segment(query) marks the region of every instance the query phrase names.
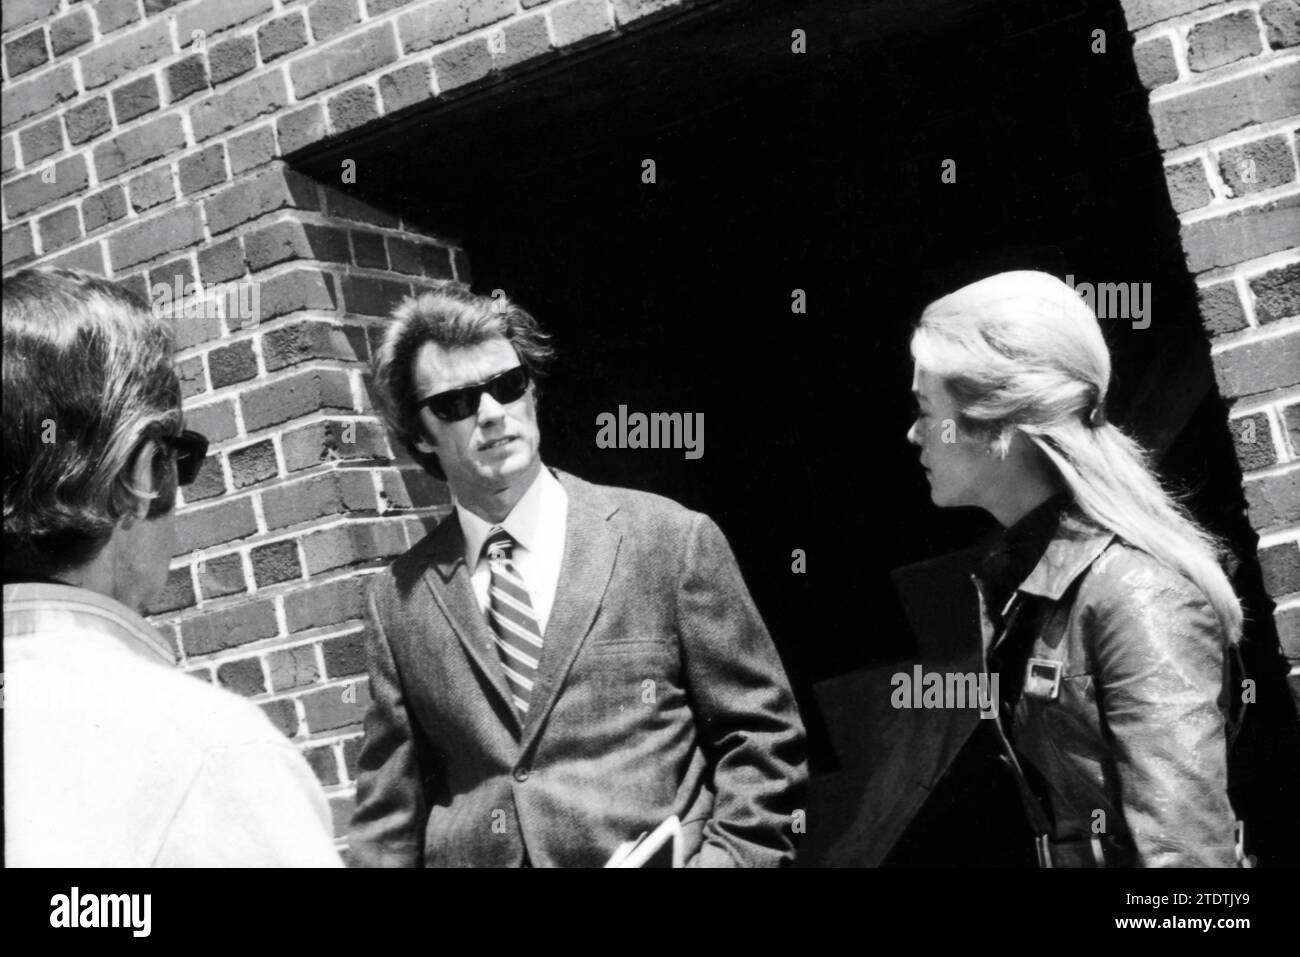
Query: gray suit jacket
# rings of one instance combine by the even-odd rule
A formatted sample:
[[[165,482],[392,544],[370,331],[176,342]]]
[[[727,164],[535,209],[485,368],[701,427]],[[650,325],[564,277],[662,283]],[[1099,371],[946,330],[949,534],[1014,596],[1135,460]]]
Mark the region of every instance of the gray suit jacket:
[[[562,566],[526,723],[521,725],[512,704],[490,627],[474,596],[455,513],[372,581],[368,596],[368,648],[372,701],[366,719],[350,845],[355,862],[370,866],[517,866],[526,859],[536,866],[601,866],[617,847],[676,813],[684,824],[688,862],[697,865],[775,865],[789,863],[806,774],[804,730],[782,666],[721,530],[710,519],[654,494],[593,485],[557,471],[570,500]]]

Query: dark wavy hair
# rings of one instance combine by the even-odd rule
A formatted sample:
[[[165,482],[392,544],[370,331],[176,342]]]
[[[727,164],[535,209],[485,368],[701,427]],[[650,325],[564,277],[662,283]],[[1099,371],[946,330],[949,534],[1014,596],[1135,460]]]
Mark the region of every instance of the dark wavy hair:
[[[165,450],[157,446],[152,464],[155,493],[132,486],[133,461],[144,442],[178,434],[183,426],[180,387],[172,365],[173,331],[169,320],[155,316],[145,300],[118,283],[70,269],[30,268],[6,277],[3,304],[3,539],[5,571],[49,575],[86,564],[104,547],[118,522],[148,500],[148,516],[167,514],[175,505],[175,474]]]
[[[491,296],[477,295],[461,283],[446,281],[436,288],[413,297],[407,297],[391,312],[392,321],[372,362],[376,402],[392,435],[416,462],[438,479],[447,480],[435,453],[422,453],[414,442],[424,434],[415,405],[414,369],[415,357],[424,345],[431,342],[445,348],[469,347],[500,336],[507,339],[536,382],[545,373],[554,357],[549,337],[530,314],[498,290]]]

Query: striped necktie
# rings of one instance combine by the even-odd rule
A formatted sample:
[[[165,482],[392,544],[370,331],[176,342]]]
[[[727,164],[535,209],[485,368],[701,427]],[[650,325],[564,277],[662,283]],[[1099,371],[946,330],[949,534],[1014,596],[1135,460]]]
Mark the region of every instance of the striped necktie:
[[[494,529],[484,544],[490,570],[489,597],[489,617],[515,706],[523,720],[527,718],[530,695],[534,684],[543,641],[541,627],[532,606],[528,590],[512,561],[512,551],[516,543],[506,530]]]

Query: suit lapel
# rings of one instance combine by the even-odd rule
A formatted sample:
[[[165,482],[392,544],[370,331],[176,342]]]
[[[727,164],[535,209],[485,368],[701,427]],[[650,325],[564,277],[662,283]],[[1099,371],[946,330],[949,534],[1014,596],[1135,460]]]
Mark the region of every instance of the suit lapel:
[[[613,572],[621,535],[607,520],[617,507],[592,486],[557,470],[557,475],[568,496],[568,510],[562,564],[551,614],[545,631],[542,652],[520,748],[526,749],[538,733],[555,701],[576,656],[589,632]]]
[[[423,576],[440,609],[487,683],[501,699],[502,711],[510,715],[512,732],[517,738],[522,731],[494,642],[494,634],[478,604],[464,558],[464,538],[455,510],[435,530],[430,541],[431,568]]]

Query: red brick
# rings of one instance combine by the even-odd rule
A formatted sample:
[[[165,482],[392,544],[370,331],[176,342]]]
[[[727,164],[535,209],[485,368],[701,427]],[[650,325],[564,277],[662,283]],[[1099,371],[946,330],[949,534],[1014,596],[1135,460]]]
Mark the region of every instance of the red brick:
[[[343,277],[341,282],[345,311],[359,315],[387,317],[403,298],[411,294],[411,286],[393,280],[364,276],[348,275]]]
[[[1188,32],[1188,65],[1193,72],[1204,72],[1258,54],[1262,48],[1259,36],[1258,24],[1252,11],[1244,10],[1196,24]]]
[[[127,206],[125,193],[121,186],[113,186],[85,198],[82,202],[82,214],[85,228],[88,233],[126,216]]]
[[[1275,612],[1275,621],[1278,631],[1280,651],[1288,660],[1292,666],[1300,664],[1300,608],[1292,608]],[[1290,682],[1293,695],[1300,705],[1300,682],[1293,676]]]
[[[38,220],[38,231],[41,237],[43,251],[47,254],[76,242],[82,237],[80,222],[76,205],[65,207]]]
[[[342,685],[337,685],[305,693],[301,699],[306,715],[306,722],[311,732],[316,733],[333,730],[362,722],[371,699],[367,680],[363,679]]]
[[[364,745],[364,735],[359,735],[354,737],[348,738],[343,741],[344,762],[347,775],[349,781],[355,780],[357,773],[359,756]]]
[[[294,13],[287,16],[266,22],[259,27],[257,33],[258,47],[263,64],[269,63],[302,47],[307,44],[306,27],[302,13]]]
[[[1244,311],[1233,283],[1227,282],[1197,290],[1203,324],[1213,337],[1245,328],[1247,324]]]
[[[504,50],[495,56],[495,67],[499,70],[505,70],[524,62],[531,61],[556,52],[551,42],[544,15],[540,14],[507,23],[503,30]]]
[[[440,279],[454,279],[451,251],[444,247],[428,244],[420,246],[420,258],[424,275],[429,278]]]
[[[330,516],[365,510],[373,512],[377,509],[373,482],[369,472],[346,469],[330,471],[305,480],[267,490],[262,497],[264,515],[268,529],[278,530]]]
[[[1278,598],[1300,591],[1300,548],[1293,541],[1279,545],[1260,549],[1258,555],[1261,568],[1264,586],[1269,595]]]
[[[236,693],[247,696],[257,695],[265,692],[266,688],[260,659],[253,657],[221,664],[217,669],[217,678],[220,685]]]
[[[324,109],[320,103],[313,103],[302,109],[282,115],[277,119],[276,126],[281,155],[287,156],[323,140],[328,134]]]
[[[256,547],[250,552],[256,586],[260,589],[289,580],[301,580],[302,570],[298,555],[298,547],[295,540],[290,539]]]
[[[257,376],[257,361],[250,341],[245,340],[213,350],[208,356],[209,371],[213,389],[218,389],[228,385],[253,379]],[[236,484],[240,484],[237,477]]]
[[[198,251],[198,261],[201,279],[205,284],[217,283],[241,278],[246,273],[244,254],[240,238],[236,236],[215,244],[207,244]]]
[[[192,504],[226,494],[227,490],[220,455],[206,456],[195,481],[182,489],[183,502],[187,505]]]
[[[187,406],[185,410],[185,416],[187,428],[193,429],[205,435],[213,445],[235,437],[237,430],[233,399],[225,399],[205,405]]]
[[[336,839],[345,838],[349,832],[350,823],[354,815],[356,805],[355,796],[351,795],[329,796],[333,835]],[[346,866],[354,866],[354,864],[345,860]]]
[[[376,559],[399,555],[407,549],[405,536],[399,523],[388,521],[370,521],[366,522],[350,522],[304,535],[302,541],[308,576],[326,571]]]
[[[185,136],[180,115],[169,113],[119,135],[96,146],[93,154],[97,174],[101,182],[112,179],[123,173],[165,156],[172,154],[185,147]]]
[[[371,18],[375,18],[392,11],[410,4],[414,0],[366,0],[366,7],[367,15]]]
[[[1180,232],[1189,270],[1194,273],[1200,273],[1210,269],[1232,265],[1292,247],[1300,233],[1300,195],[1293,195],[1228,215],[1183,225]]]
[[[18,167],[14,135],[0,137],[0,173],[6,176]]]
[[[371,420],[327,420],[310,424],[286,433],[282,440],[282,450],[288,471],[292,472],[333,461],[362,460],[390,457],[384,430],[378,422]],[[354,441],[346,441],[350,436]]]
[[[316,321],[292,322],[268,332],[263,336],[262,345],[263,358],[268,371],[276,371],[282,368],[315,358],[335,358],[347,361],[364,361],[366,357],[364,332],[354,326],[337,325]]]
[[[50,26],[50,42],[54,56],[59,57],[93,40],[93,29],[89,15],[85,9],[75,9],[68,14],[53,21]]]
[[[0,128],[7,131],[15,125],[37,116],[78,95],[77,85],[70,64],[63,64],[43,72],[39,76],[14,84],[7,85],[0,93]]]
[[[29,166],[64,149],[64,140],[59,116],[50,118],[28,127],[19,133],[24,165]]]
[[[216,93],[191,107],[191,120],[195,141],[201,142],[217,135],[245,125],[260,116],[276,113],[289,102],[282,73],[277,70],[256,76],[223,92]]]
[[[276,156],[275,135],[270,125],[260,127],[235,137],[228,141],[229,156],[232,175],[239,175],[248,170],[268,162]]]
[[[83,271],[102,276],[106,275],[101,249],[98,243],[90,243],[55,257],[46,261],[45,265],[56,268],[63,268]]]
[[[99,0],[93,5],[101,36],[139,21],[140,17],[137,0]]]
[[[218,3],[201,3],[188,6],[177,15],[177,32],[184,42],[188,42],[194,30],[202,30],[207,37],[261,16],[271,11],[274,6],[273,0],[224,0]]]
[[[213,683],[213,677],[211,669],[205,666],[195,668],[186,670],[184,673],[186,675],[208,683]]]
[[[346,372],[332,369],[319,369],[304,372],[248,390],[241,398],[245,428],[250,432],[322,410],[353,410],[350,380]]]
[[[413,63],[380,77],[379,89],[382,98],[384,114],[389,114],[409,106],[424,102],[432,97],[429,67],[427,63]]]
[[[351,235],[355,264],[367,268],[387,270],[389,267],[385,249],[384,237],[378,234],[352,230]]]
[[[40,20],[47,19],[57,12],[59,5],[59,0],[6,0],[4,7],[4,29],[8,31],[15,30],[30,23]]]
[[[121,125],[144,114],[157,110],[160,104],[160,98],[157,82],[151,74],[117,87],[112,94],[113,108],[117,123]]]
[[[12,265],[16,265],[35,256],[35,248],[31,223],[22,223],[17,226],[3,231],[0,246],[3,250],[3,266],[7,269]]]
[[[1193,145],[1233,131],[1300,113],[1300,61],[1280,65],[1152,104],[1151,111],[1160,147],[1165,150],[1180,146]]]
[[[156,295],[161,295],[160,286],[165,286],[174,294],[178,281],[182,290],[188,285],[194,284],[194,277],[193,268],[188,258],[179,258],[160,265],[149,270],[147,275],[150,291]]]
[[[129,193],[132,209],[137,212],[144,212],[175,199],[175,189],[172,177],[172,170],[168,165],[153,169],[131,179],[129,183]]]
[[[1230,399],[1251,397],[1300,384],[1300,334],[1294,333],[1234,347],[1214,356],[1215,375],[1222,395]]]
[[[250,36],[237,36],[210,47],[208,54],[208,66],[211,82],[214,87],[251,72],[257,65],[257,58],[255,40]]]
[[[1275,50],[1287,48],[1300,44],[1300,2],[1296,0],[1271,0],[1260,7],[1261,17],[1266,27],[1268,43]]]
[[[281,699],[263,703],[260,706],[271,721],[282,733],[291,738],[297,735],[299,727],[299,721],[292,701]]]
[[[77,154],[53,163],[53,182],[43,182],[40,170],[14,180],[7,184],[3,192],[4,207],[6,214],[11,220],[21,218],[36,210],[49,205],[67,196],[85,191],[88,183],[87,173],[84,156]]]
[[[347,132],[378,118],[379,112],[375,90],[367,84],[363,83],[347,90],[329,99],[327,107],[331,125],[336,134]]]
[[[1129,30],[1135,31],[1155,23],[1220,3],[1222,0],[1121,0]]]
[[[404,52],[409,53],[435,46],[513,15],[517,11],[513,0],[438,0],[438,2],[425,3],[398,18],[398,27]]]
[[[416,244],[409,241],[390,236],[386,236],[385,241],[387,249],[387,256],[393,270],[408,275],[422,276],[422,269],[420,259],[420,247]]]
[[[197,569],[200,591],[206,600],[247,592],[247,588],[241,556],[235,552],[199,562]]]
[[[392,509],[423,508],[450,504],[449,489],[445,483],[437,480],[420,469],[402,469],[395,471],[385,470],[382,474],[382,489],[380,493],[380,509],[383,514]]]
[[[345,31],[360,21],[356,0],[317,0],[308,7],[312,35],[315,40],[323,42]]]
[[[294,61],[289,67],[295,97],[300,100],[364,75],[394,62],[397,58],[397,49],[392,24],[382,23],[362,33],[354,34],[315,53]]]
[[[1236,196],[1266,190],[1293,182],[1296,177],[1296,166],[1291,150],[1284,137],[1279,135],[1258,140],[1219,152],[1218,159],[1220,174]]]
[[[192,193],[213,187],[227,180],[224,150],[222,144],[214,144],[199,152],[182,158],[179,162],[179,174],[182,193],[187,196]]]
[[[320,678],[320,669],[316,659],[315,645],[309,644],[287,649],[277,650],[268,655],[268,664],[270,668],[272,687],[277,692],[303,687],[317,682]]]
[[[250,497],[244,496],[237,499],[224,501],[214,505],[179,513],[176,522],[179,545],[178,554],[185,554],[195,550],[237,540],[256,533],[257,525]]]
[[[624,25],[662,14],[674,13],[683,6],[682,0],[613,0],[613,6],[616,20],[620,25]]]
[[[153,615],[177,611],[194,606],[196,602],[189,565],[186,565],[169,571],[163,591],[151,601],[146,610],[146,614]]]
[[[106,43],[97,44],[80,57],[82,81],[87,90],[106,85],[143,67],[163,59],[173,52],[168,23],[156,21]],[[182,32],[181,37],[188,38],[188,32]]]
[[[261,312],[260,321],[265,322],[277,317],[304,310],[334,312],[337,306],[337,298],[333,283],[335,278],[327,273],[305,269],[291,271],[281,275],[262,280],[260,300]]]
[[[49,55],[44,28],[38,28],[4,44],[4,55],[10,78],[16,77],[49,61]]]
[[[326,745],[318,747],[304,748],[303,754],[312,770],[322,785],[331,786],[339,783],[338,768],[333,745]]]
[[[228,609],[207,612],[202,616],[181,622],[182,642],[188,657],[211,654],[275,636],[278,632],[273,602],[269,599],[244,603]]]
[[[357,631],[325,640],[321,645],[324,659],[327,679],[331,679],[366,674],[366,659],[364,633],[361,629]]]
[[[1256,414],[1232,419],[1230,423],[1230,430],[1233,440],[1237,459],[1243,472],[1256,470],[1276,464],[1277,457],[1267,416],[1261,412]]]
[[[204,201],[208,227],[215,235],[273,211],[284,208],[315,210],[318,206],[313,182],[302,174],[283,166],[276,166],[260,172],[252,177],[238,182]]]
[[[1202,163],[1198,158],[1184,163],[1165,167],[1164,171],[1167,185],[1174,211],[1180,213],[1207,205],[1213,198]]]
[[[207,390],[205,369],[201,357],[191,357],[176,363],[175,370],[180,383],[182,398],[188,399]]]
[[[62,115],[66,126],[69,142],[74,145],[80,145],[112,129],[112,122],[107,98],[99,97],[85,103],[71,107]]]
[[[234,487],[238,490],[275,478],[279,474],[273,443],[268,439],[228,453]]]
[[[1284,473],[1246,481],[1244,485],[1251,525],[1258,531],[1263,532],[1300,522],[1300,468],[1294,468]],[[310,570],[311,557],[309,553],[308,560]]]
[[[435,54],[432,62],[439,92],[444,93],[479,82],[489,76],[493,67],[492,57],[484,38],[476,38]]]
[[[247,260],[251,269],[256,272],[282,262],[297,259],[312,259],[343,264],[350,263],[348,238],[345,230],[291,220],[275,223],[244,235]]]
[[[168,100],[169,104],[182,100],[194,93],[211,87],[203,55],[192,55],[168,66],[165,71],[168,88]]]
[[[394,214],[377,208],[344,192],[339,188],[327,185],[324,189],[327,213],[332,217],[384,227],[397,227],[400,219]]]
[[[561,48],[584,42],[612,30],[613,23],[605,0],[569,0],[551,9],[551,21],[557,47]]]
[[[285,597],[285,610],[287,627],[290,633],[326,626],[332,626],[355,620],[363,620],[365,616],[364,588],[367,578],[350,575],[322,584],[318,584],[295,591]]]
[[[1248,282],[1255,301],[1256,317],[1262,325],[1300,314],[1300,264],[1291,264],[1253,278]]]
[[[223,334],[223,326],[220,318],[211,314],[205,307],[188,311],[188,303],[182,305],[181,300],[195,291],[189,286],[181,286],[181,297],[177,296],[174,283],[166,286],[151,286],[151,299],[161,311],[167,303],[171,305],[175,332],[175,345],[177,350],[183,350],[220,338]]]
[[[145,262],[203,242],[204,236],[197,208],[189,205],[170,210],[141,223],[134,223],[109,237],[109,251],[115,272],[120,272]]]

